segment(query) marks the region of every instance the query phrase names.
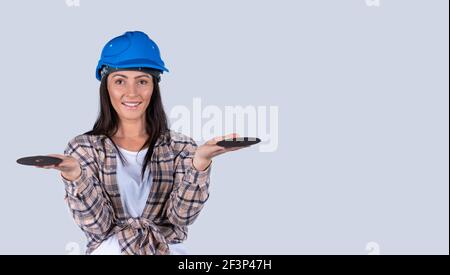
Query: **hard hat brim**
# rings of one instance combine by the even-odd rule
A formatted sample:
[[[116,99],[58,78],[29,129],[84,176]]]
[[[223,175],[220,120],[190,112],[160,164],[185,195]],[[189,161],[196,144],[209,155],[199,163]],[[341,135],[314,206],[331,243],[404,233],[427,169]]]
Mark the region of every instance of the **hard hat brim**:
[[[103,66],[108,66],[114,68],[120,69],[133,68],[139,67],[144,68],[149,68],[159,70],[160,70],[162,74],[165,70],[165,72],[169,72],[169,71],[166,67],[155,63],[150,60],[144,59],[136,59],[132,60],[128,60],[125,62],[115,63],[111,63],[105,62],[99,63],[96,69],[96,78],[101,81],[101,76],[100,72]]]

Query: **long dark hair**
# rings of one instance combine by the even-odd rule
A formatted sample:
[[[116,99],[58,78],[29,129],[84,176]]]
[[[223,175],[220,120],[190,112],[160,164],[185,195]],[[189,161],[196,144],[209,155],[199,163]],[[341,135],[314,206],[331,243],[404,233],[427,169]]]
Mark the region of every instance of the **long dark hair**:
[[[145,112],[146,124],[145,123],[146,132],[149,136],[149,137],[139,151],[147,147],[148,145],[148,150],[144,159],[141,175],[142,180],[143,180],[146,168],[152,156],[155,143],[161,135],[166,134],[170,135],[168,122],[166,114],[164,110],[161,98],[159,85],[157,78],[152,77],[154,87],[150,102]],[[126,162],[126,161],[116,144],[112,139],[118,129],[119,116],[112,105],[107,87],[107,76],[104,76],[101,81],[99,92],[100,92],[100,109],[98,117],[91,131],[84,133],[90,135],[106,135],[113,143],[117,151],[122,162]]]

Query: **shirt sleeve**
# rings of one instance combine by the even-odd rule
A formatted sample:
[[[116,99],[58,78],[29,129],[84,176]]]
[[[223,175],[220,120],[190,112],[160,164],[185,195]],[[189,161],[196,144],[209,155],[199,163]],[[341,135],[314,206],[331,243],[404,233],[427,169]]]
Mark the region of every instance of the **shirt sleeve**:
[[[102,240],[111,228],[113,216],[113,210],[110,201],[104,195],[98,179],[98,166],[89,152],[90,146],[88,141],[79,138],[75,138],[68,143],[63,155],[68,155],[73,157],[79,161],[81,169],[81,175],[76,179],[72,181],[68,180],[61,175],[62,181],[64,182],[66,194],[65,199],[73,216],[75,222],[84,232],[92,238],[98,240]]]
[[[211,168],[212,164],[202,171],[197,170],[192,163],[195,152],[197,148],[196,142],[190,139],[190,141],[185,143],[181,151],[175,159],[174,187],[168,200],[167,213],[168,218],[171,223],[180,226],[184,226],[191,225],[199,215],[204,205],[209,197],[209,188]]]

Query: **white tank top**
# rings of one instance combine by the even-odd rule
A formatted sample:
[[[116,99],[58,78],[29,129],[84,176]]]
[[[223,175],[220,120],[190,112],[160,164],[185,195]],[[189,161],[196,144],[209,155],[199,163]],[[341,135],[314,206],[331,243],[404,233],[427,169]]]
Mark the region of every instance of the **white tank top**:
[[[144,176],[144,180],[141,180],[141,172],[144,159],[148,149],[147,148],[138,152],[130,151],[118,147],[120,151],[123,155],[127,162],[123,164],[118,155],[117,158],[117,172],[116,177],[124,212],[132,217],[136,218],[141,216],[146,204],[152,184],[152,176],[148,177],[150,171],[147,168]],[[109,254],[121,254],[117,237],[114,235],[102,242],[100,246],[91,253],[92,255]],[[181,255],[188,254],[183,244],[179,243],[180,244],[169,244],[170,253],[176,255],[176,254]]]

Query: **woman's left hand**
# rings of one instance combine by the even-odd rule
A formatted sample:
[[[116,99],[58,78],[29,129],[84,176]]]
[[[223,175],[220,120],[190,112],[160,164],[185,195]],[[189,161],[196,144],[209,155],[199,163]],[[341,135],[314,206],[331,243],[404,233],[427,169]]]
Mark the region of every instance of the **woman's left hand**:
[[[241,149],[249,147],[250,146],[232,147],[227,148],[217,145],[217,141],[218,142],[224,139],[236,138],[240,136],[235,133],[223,136],[216,137],[208,141],[204,144],[198,147],[194,155],[193,164],[196,169],[202,171],[209,167],[213,157],[220,155],[224,153]]]

